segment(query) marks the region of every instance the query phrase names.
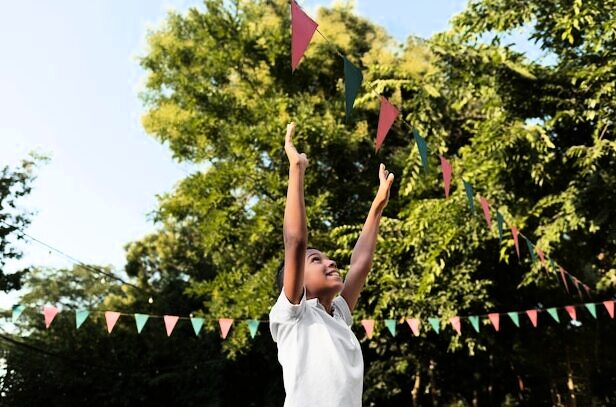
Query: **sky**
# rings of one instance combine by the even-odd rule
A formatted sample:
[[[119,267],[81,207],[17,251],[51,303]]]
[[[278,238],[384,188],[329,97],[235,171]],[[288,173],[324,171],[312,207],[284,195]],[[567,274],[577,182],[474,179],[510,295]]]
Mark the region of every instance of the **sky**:
[[[178,181],[194,169],[190,164],[174,162],[169,150],[144,132],[139,121],[144,109],[138,96],[145,75],[138,65],[138,56],[146,53],[146,33],[161,23],[170,7],[183,12],[190,6],[204,7],[197,0],[60,0],[52,2],[0,0],[0,47],[3,57],[0,67],[0,167],[16,165],[32,151],[49,155],[51,160],[38,169],[31,195],[20,201],[21,207],[34,212],[28,234],[86,263],[112,266],[121,270],[125,257],[124,246],[156,229],[148,216],[156,207],[157,195],[171,191]],[[410,34],[426,37],[447,28],[449,19],[464,8],[465,0],[437,0],[429,2],[416,0],[356,0],[357,13],[385,27],[397,40],[402,41]],[[25,266],[68,267],[72,262],[34,242],[22,245],[23,260],[6,263],[5,272],[13,272]],[[329,0],[304,0],[299,3],[315,16],[318,5],[331,5]],[[16,301],[18,293],[0,294],[0,309],[7,309]]]

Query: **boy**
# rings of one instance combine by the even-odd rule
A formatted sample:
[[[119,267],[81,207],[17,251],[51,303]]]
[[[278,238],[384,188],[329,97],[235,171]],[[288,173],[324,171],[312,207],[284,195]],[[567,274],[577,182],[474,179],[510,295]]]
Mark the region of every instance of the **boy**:
[[[389,173],[381,163],[379,171],[380,185],[359,238],[352,253],[350,269],[344,283],[334,261],[318,250],[307,248],[307,232],[303,185],[305,172],[308,162],[306,155],[298,153],[292,141],[296,123],[289,123],[285,139],[285,150],[290,163],[288,189],[283,228],[285,255],[282,273],[283,289],[269,316],[271,334],[278,347],[278,358],[283,370],[283,377],[286,396],[284,407],[318,407],[341,406],[356,407],[361,406],[363,382],[363,359],[359,342],[351,330],[352,320],[351,314],[356,305],[372,263],[382,211],[387,204],[394,175]]]

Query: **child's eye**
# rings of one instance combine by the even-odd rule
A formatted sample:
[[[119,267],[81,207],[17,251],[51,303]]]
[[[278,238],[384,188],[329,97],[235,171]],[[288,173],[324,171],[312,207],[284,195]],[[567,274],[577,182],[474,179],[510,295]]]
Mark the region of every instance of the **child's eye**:
[[[320,261],[320,258],[315,256],[314,255],[311,259],[311,262],[316,262]]]

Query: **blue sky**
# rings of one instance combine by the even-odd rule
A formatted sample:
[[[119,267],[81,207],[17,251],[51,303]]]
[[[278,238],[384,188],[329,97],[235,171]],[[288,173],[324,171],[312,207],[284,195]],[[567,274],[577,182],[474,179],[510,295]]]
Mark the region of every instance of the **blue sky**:
[[[169,150],[145,134],[140,124],[142,109],[138,94],[144,75],[137,63],[137,56],[145,52],[145,33],[161,22],[170,7],[181,11],[192,5],[201,5],[199,1],[177,0],[61,0],[54,2],[22,0],[4,3],[0,19],[0,48],[3,52],[3,62],[0,66],[0,165],[15,165],[32,150],[51,155],[51,161],[40,169],[31,195],[22,201],[23,207],[36,212],[27,233],[85,262],[123,267],[125,245],[155,229],[147,216],[156,206],[156,195],[169,191],[192,168],[172,160]],[[431,2],[400,0],[356,0],[357,12],[382,25],[401,42],[409,33],[425,37],[447,28],[448,20],[463,8],[466,0],[438,0]],[[34,243],[23,246],[24,260],[7,264],[6,271],[10,272],[30,264],[55,267],[70,266],[71,262]],[[7,308],[15,299],[15,294],[0,293],[0,308]],[[301,4],[311,12],[320,4],[329,5],[330,1],[305,0]]]

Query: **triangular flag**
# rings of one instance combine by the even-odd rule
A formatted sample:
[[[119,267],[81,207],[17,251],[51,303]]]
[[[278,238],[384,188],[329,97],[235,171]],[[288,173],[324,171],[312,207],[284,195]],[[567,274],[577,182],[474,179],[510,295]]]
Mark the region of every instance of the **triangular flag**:
[[[452,169],[451,165],[447,159],[446,159],[441,155],[439,155],[440,158],[443,177],[445,194],[446,198],[450,197],[449,196],[450,187],[452,174]]]
[[[105,313],[105,317],[107,325],[108,333],[111,333],[113,329],[121,314],[118,312],[110,311],[106,311]]]
[[[614,318],[614,301],[606,300],[608,301],[604,301],[603,303],[607,311],[612,319]]]
[[[219,319],[219,324],[221,331],[222,338],[225,339],[227,336],[231,326],[233,322],[233,319],[224,318],[220,318],[222,319]]]
[[[593,317],[594,318],[596,319],[596,305],[593,303],[586,303],[585,305],[588,310]]]
[[[461,332],[460,316],[455,316],[450,318],[450,322],[452,325],[454,329],[460,336]]]
[[[84,323],[87,318],[89,314],[89,311],[85,309],[81,309],[76,311],[76,329],[79,329],[82,324]]]
[[[390,319],[386,319],[385,322],[386,327],[387,327],[392,335],[393,336],[395,337],[396,335],[396,320]]]
[[[488,229],[491,229],[491,217],[489,205],[488,201],[483,197],[481,195],[479,198],[483,211],[488,227]]]
[[[571,319],[573,320],[577,320],[576,313],[576,311],[575,306],[565,306],[566,311],[569,313]]]
[[[586,293],[589,298],[590,298],[591,294],[590,296],[590,287],[585,284],[582,283],[583,288],[584,288]]]
[[[171,336],[171,334],[179,318],[179,316],[165,315],[163,317],[165,325],[167,336]]]
[[[548,308],[547,310],[548,312],[555,321],[559,323],[560,322],[558,313],[556,308]]]
[[[474,195],[472,186],[467,182],[463,179],[463,183],[465,190],[469,206],[472,212],[475,212],[474,199]]]
[[[496,215],[497,219],[497,225],[499,236],[499,241],[502,241],[503,237],[504,218],[503,217],[501,213],[497,211]]]
[[[564,268],[562,266],[558,266],[561,278],[565,287],[567,293],[569,294],[569,290]],[[553,260],[551,260],[551,264],[553,265],[553,269],[555,268]]]
[[[292,72],[296,69],[299,64],[301,59],[311,40],[313,35],[319,25],[312,20],[309,16],[305,14],[297,4],[295,0],[291,0],[291,19],[292,41],[291,45],[292,63]]]
[[[380,99],[381,100],[379,117],[375,150],[378,151],[381,147],[384,140],[388,132],[399,113],[398,109],[393,106],[385,97],[381,96]]]
[[[57,314],[58,313],[58,309],[56,307],[52,306],[44,306],[43,309],[45,324],[46,328],[49,328],[50,325]]]
[[[419,336],[419,329],[420,321],[417,319],[407,319],[406,321],[415,336]],[[613,305],[612,303],[612,307],[613,309]]]
[[[440,322],[438,318],[428,318],[430,324],[435,332],[438,333],[440,332]]]
[[[536,256],[534,248],[534,246],[530,240],[526,237],[524,236],[527,246],[531,256],[531,259],[532,263],[536,262]]]
[[[202,328],[204,321],[204,319],[202,318],[195,317],[191,317],[191,323],[195,332],[195,333],[198,337],[200,331]]]
[[[344,62],[345,90],[345,98],[346,116],[347,122],[351,115],[353,108],[354,101],[358,92],[361,87],[363,76],[361,70],[351,63],[346,57],[342,57]]]
[[[517,312],[508,312],[508,314],[511,319],[515,325],[519,328],[519,316]]]
[[[134,316],[138,333],[140,334],[149,318],[149,315],[137,313],[135,313]]]
[[[413,135],[419,151],[425,175],[427,173],[428,168],[427,145],[425,139],[420,135],[418,131],[414,127],[413,131]]]
[[[491,313],[487,315],[489,316],[488,317],[494,327],[495,331],[499,331],[500,314],[498,313]]]
[[[537,253],[540,259],[542,265],[546,271],[546,272],[549,271],[545,260],[545,255],[544,253],[541,249],[537,248],[536,249]]]
[[[518,236],[519,233],[518,230],[515,225],[512,225],[511,229],[512,235],[514,242],[515,247],[518,258],[519,260],[520,258],[520,252]]]
[[[479,317],[477,316],[468,316],[469,320],[471,323],[471,324],[476,331],[477,332],[479,332],[480,329],[479,324]]]
[[[576,289],[581,300],[583,299],[581,290],[580,289],[579,284],[580,286],[580,281],[575,277],[574,276],[570,276],[570,277],[574,283],[574,285]]]
[[[260,322],[259,320],[254,320],[250,319],[252,320],[247,320],[247,323],[251,337],[252,338],[254,338],[257,332]]]
[[[537,310],[535,309],[533,310],[527,310],[526,312],[534,327],[537,327]]]
[[[12,321],[14,324],[23,312],[25,310],[25,306],[20,304],[15,304],[17,305],[13,305],[12,310]]]
[[[361,319],[361,323],[364,328],[366,332],[366,334],[369,339],[372,337],[373,333],[374,325],[375,321],[373,320],[364,320],[366,319],[362,320]]]

